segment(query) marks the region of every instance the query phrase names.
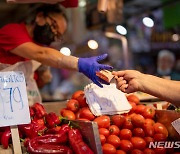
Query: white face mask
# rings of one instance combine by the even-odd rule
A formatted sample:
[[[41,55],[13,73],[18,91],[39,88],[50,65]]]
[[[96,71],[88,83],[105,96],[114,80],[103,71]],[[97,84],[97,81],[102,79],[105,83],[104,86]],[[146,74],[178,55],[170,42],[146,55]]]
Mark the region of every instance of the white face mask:
[[[160,68],[157,69],[158,74],[162,75],[163,76],[169,75],[171,73],[171,69],[169,68],[165,69],[167,70],[163,70]]]

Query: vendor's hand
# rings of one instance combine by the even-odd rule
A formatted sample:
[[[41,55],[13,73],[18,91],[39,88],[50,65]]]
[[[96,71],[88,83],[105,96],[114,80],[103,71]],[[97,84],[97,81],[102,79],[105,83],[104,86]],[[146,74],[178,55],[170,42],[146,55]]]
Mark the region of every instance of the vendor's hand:
[[[117,89],[118,89],[126,93],[129,93],[134,92],[139,90],[143,90],[142,89],[141,81],[143,80],[142,77],[143,79],[143,74],[137,71],[133,70],[125,70],[123,71],[116,71],[118,72],[113,71],[112,74],[115,75],[116,83],[116,85]]]
[[[98,63],[98,62],[103,60],[108,56],[107,54],[103,54],[103,55],[87,58],[79,58],[78,62],[78,66],[79,72],[83,73],[85,75],[89,78],[96,84],[100,87],[104,87],[100,84],[101,80],[100,81],[99,77],[96,76],[96,72],[99,72],[101,70],[105,70],[103,69],[107,70],[112,69],[112,66],[101,64]]]

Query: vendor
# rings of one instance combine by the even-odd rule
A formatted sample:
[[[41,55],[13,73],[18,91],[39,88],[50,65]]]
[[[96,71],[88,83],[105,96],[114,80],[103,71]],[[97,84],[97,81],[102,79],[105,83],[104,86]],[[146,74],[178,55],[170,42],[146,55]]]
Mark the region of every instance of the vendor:
[[[103,69],[112,69],[112,67],[108,65],[99,64],[98,62],[106,58],[107,54],[95,57],[85,58],[79,58],[72,56],[66,56],[60,53],[59,51],[52,48],[48,47],[52,42],[57,41],[61,41],[62,37],[65,32],[67,28],[67,19],[65,15],[59,7],[59,5],[46,5],[48,4],[42,6],[38,9],[33,23],[27,24],[23,23],[19,24],[10,24],[6,25],[0,29],[0,64],[10,64],[12,65],[16,63],[21,61],[32,60],[38,61],[44,65],[50,66],[58,68],[63,68],[78,71],[82,73],[92,80],[96,84],[101,87],[102,87],[98,77],[96,75],[96,71]]]
[[[134,70],[127,70],[123,71],[113,72],[113,76],[114,74],[115,76],[117,87],[119,89],[126,93],[131,93],[137,91],[141,91],[152,95],[162,99],[170,102],[178,106],[180,106],[180,82],[178,81],[174,81],[166,79],[163,79],[155,76],[144,74]]]

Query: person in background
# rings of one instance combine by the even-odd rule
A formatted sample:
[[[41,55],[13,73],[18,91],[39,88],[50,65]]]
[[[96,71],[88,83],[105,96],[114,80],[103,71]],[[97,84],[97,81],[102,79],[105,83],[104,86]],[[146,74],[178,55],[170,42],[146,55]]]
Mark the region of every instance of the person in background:
[[[180,106],[180,81],[175,81],[164,79],[151,75],[140,73],[139,71],[131,70],[126,70],[122,71],[116,71],[118,72],[113,71],[112,74],[115,75],[117,89],[118,89],[126,93],[131,93],[137,91],[141,91],[157,97],[169,102],[170,102],[177,106]]]
[[[157,66],[157,73],[156,75],[163,78],[168,78],[174,80],[180,80],[180,74],[179,74],[173,70],[175,63],[175,57],[173,53],[167,50],[162,50],[158,53]]]
[[[33,60],[37,61],[45,65],[58,68],[62,68],[81,72],[89,78],[96,84],[101,87],[103,87],[99,79],[96,75],[96,71],[100,71],[102,69],[112,69],[112,67],[108,65],[99,64],[99,62],[107,57],[107,54],[102,54],[104,55],[94,57],[86,58],[79,58],[72,56],[66,56],[62,54],[57,50],[49,47],[52,42],[57,41],[62,41],[63,35],[67,29],[67,18],[63,12],[60,8],[58,4],[53,5],[47,4],[37,9],[36,15],[33,21],[29,24],[25,23],[16,24],[16,23],[6,25],[0,29],[0,64],[10,64],[12,65],[20,61]]]

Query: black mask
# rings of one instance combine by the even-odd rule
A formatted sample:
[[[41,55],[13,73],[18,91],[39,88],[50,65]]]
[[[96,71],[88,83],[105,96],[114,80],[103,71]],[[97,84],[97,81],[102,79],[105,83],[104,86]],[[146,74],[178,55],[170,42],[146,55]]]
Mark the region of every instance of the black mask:
[[[43,25],[45,26],[40,26],[36,24],[34,28],[33,35],[35,36],[33,37],[34,41],[40,44],[46,45],[50,45],[50,43],[52,43],[54,41],[55,35],[52,31],[50,25],[48,24]]]

